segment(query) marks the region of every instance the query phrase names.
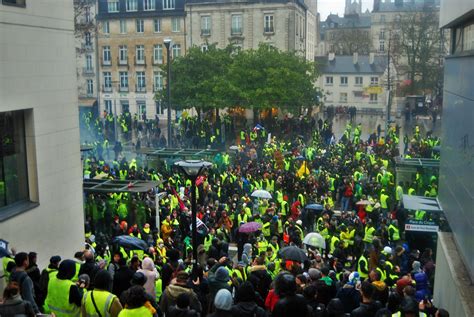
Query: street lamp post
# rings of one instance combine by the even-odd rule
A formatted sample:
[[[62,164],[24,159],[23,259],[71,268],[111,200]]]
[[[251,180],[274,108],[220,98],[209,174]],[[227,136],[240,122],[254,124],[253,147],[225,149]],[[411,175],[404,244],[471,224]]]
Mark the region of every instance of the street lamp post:
[[[174,163],[176,167],[177,165],[187,177],[191,179],[192,184],[191,191],[191,209],[192,213],[191,217],[192,231],[192,241],[193,257],[192,261],[193,265],[193,274],[195,274],[197,267],[197,225],[196,220],[197,216],[196,199],[196,181],[199,176],[203,170],[209,168],[212,164],[212,163],[200,160],[185,160]]]
[[[167,96],[168,110],[167,117],[168,123],[167,121],[168,139],[168,147],[170,148],[172,144],[171,139],[172,132],[171,131],[171,89],[170,91],[171,75],[170,54],[171,39],[169,38],[165,38],[164,40],[164,44],[166,48],[167,52]]]

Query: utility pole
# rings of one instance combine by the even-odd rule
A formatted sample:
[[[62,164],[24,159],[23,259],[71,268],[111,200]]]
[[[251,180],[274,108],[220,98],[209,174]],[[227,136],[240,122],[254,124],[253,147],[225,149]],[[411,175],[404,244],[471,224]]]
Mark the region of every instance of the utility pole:
[[[385,131],[385,137],[387,138],[388,133],[390,125],[391,109],[391,70],[390,72],[391,66],[390,68],[391,60],[391,31],[389,34],[388,50],[387,61],[387,68],[388,66],[387,73],[387,89],[388,93],[387,108],[386,122]]]

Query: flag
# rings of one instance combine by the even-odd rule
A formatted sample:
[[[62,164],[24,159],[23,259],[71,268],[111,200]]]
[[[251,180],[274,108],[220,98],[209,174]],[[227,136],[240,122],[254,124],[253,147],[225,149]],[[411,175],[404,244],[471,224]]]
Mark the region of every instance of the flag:
[[[296,174],[299,178],[301,178],[305,176],[310,174],[310,172],[307,166],[307,165],[306,161],[303,161],[303,163],[299,169]]]

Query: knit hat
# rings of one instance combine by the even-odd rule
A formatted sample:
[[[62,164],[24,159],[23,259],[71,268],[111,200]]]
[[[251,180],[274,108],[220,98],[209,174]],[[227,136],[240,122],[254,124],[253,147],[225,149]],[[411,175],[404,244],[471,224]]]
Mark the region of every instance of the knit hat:
[[[54,256],[53,255],[50,259],[50,263],[52,264],[56,264],[60,262],[61,261],[61,257],[58,255]]]
[[[229,274],[228,270],[224,267],[219,267],[216,272],[215,275],[216,280],[224,282],[228,282],[229,280]]]
[[[131,284],[133,285],[137,285],[142,286],[146,283],[147,279],[147,277],[141,272],[135,272],[133,276],[132,275]]]
[[[352,272],[349,276],[348,280],[348,284],[352,285],[356,285],[360,280],[360,276],[358,272]]]
[[[214,300],[214,304],[216,309],[226,311],[230,311],[232,306],[232,296],[229,290],[225,289],[220,289],[217,293]]]
[[[312,281],[316,281],[317,280],[321,277],[321,273],[318,269],[314,268],[310,268],[308,271],[309,276]]]

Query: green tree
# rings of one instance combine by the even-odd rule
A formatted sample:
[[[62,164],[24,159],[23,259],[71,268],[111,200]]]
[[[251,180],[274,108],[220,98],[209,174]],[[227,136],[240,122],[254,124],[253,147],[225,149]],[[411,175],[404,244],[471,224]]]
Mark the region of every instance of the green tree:
[[[306,60],[302,57],[293,52],[283,52],[271,46],[261,44],[257,50],[244,50],[235,55],[229,71],[229,88],[230,99],[237,105],[253,109],[255,114],[260,110],[270,109],[275,107],[295,113],[300,112],[301,108],[315,105],[320,94],[314,84],[317,78],[315,64]]]

